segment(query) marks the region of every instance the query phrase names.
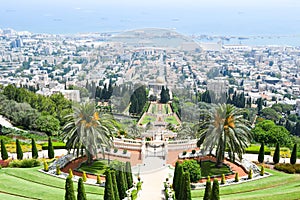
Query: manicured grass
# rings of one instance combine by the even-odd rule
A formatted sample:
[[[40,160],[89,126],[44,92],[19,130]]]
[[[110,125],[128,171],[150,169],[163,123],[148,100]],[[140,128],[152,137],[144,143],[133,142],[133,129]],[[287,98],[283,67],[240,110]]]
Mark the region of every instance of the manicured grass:
[[[173,116],[169,116],[165,118],[164,117],[164,121],[168,123],[170,123],[174,125],[178,125],[179,124],[175,117]]]
[[[82,164],[78,170],[79,171],[83,171],[94,174],[104,174],[104,173],[107,168],[107,160],[99,160],[101,161],[96,161],[90,166],[85,163],[82,163]]]
[[[154,122],[156,120],[155,117],[146,115],[143,117],[142,123],[143,125],[149,123],[150,122]]]
[[[63,199],[65,192],[65,180],[48,175],[37,171],[40,167],[34,168],[4,168],[0,170],[0,195],[2,191],[9,194],[6,195],[12,196],[10,199],[19,199],[19,197],[13,197],[12,195],[20,195],[24,197],[40,199]],[[87,199],[103,199],[104,188],[95,186],[85,185],[85,189],[87,194]],[[77,191],[77,182],[74,182],[74,190]]]
[[[201,176],[204,177],[215,175],[220,175],[230,173],[230,170],[228,166],[224,165],[220,168],[215,167],[215,163],[210,161],[203,161],[205,162],[201,162]]]
[[[63,142],[52,142],[53,148],[56,149],[66,149],[66,144]],[[48,142],[47,142],[42,145],[42,149],[47,150],[48,148]]]
[[[255,154],[259,154],[260,144],[252,144],[247,148],[245,149],[246,153]],[[270,150],[268,146],[267,148],[266,144],[264,147],[265,155],[270,155]]]
[[[231,185],[223,187],[220,187],[220,196],[222,200],[227,199],[233,200],[236,199],[247,199],[251,200],[256,199],[263,199],[278,200],[287,199],[291,200],[295,199],[299,199],[300,189],[300,175],[296,174],[288,174],[280,172],[274,170],[266,169],[266,171],[273,174],[272,176],[258,180],[253,181],[239,184],[235,185]],[[197,199],[202,199],[204,194],[204,189],[199,190],[192,190],[192,198],[196,200]]]

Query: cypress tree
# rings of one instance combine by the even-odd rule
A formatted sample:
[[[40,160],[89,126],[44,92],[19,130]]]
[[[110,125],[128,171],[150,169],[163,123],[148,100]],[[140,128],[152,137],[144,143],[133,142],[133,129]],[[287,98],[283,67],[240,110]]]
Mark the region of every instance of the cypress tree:
[[[133,185],[133,180],[131,168],[131,163],[127,161],[126,164],[126,174],[128,189],[132,187]]]
[[[263,176],[264,176],[264,166],[263,165],[261,166],[260,175]]]
[[[84,186],[83,181],[83,179],[81,178],[79,178],[77,192],[77,200],[87,200]]]
[[[211,198],[211,191],[212,193],[211,182],[209,175],[206,182],[205,192],[204,195],[203,200],[210,200]]]
[[[276,145],[276,148],[273,156],[273,160],[274,164],[275,164],[279,163],[280,157],[280,147],[278,142]]]
[[[119,194],[118,191],[117,183],[116,178],[116,174],[114,170],[111,171],[111,175],[113,186],[115,200],[120,200]]]
[[[125,192],[126,191],[130,188],[128,188],[127,179],[127,175],[125,171],[125,167],[123,164],[121,168],[123,179],[124,184],[123,182],[125,188]],[[126,192],[124,193],[126,194]]]
[[[221,183],[222,185],[226,183],[225,175],[223,174],[222,173]]]
[[[290,161],[291,164],[295,164],[296,163],[297,155],[297,144],[294,144],[294,145],[291,156]]]
[[[177,185],[178,174],[179,172],[178,168],[179,162],[177,161],[175,165],[174,175],[173,178],[173,182],[172,186],[174,191],[176,191]]]
[[[16,148],[17,158],[18,160],[22,160],[23,158],[23,152],[20,144],[18,139],[16,139]]]
[[[179,198],[177,199],[182,200],[191,200],[191,193],[190,180],[190,176],[189,172],[184,172],[183,175],[181,185],[181,190],[179,194]]]
[[[68,177],[73,178],[73,173],[71,168],[69,168],[69,173]]]
[[[45,160],[44,163],[44,171],[48,172],[49,171],[49,167],[47,162]]]
[[[235,175],[235,179],[234,182],[239,182],[239,175],[236,171]]]
[[[76,200],[73,186],[73,182],[71,178],[69,177],[66,178],[65,189],[65,200]]]
[[[264,153],[265,155],[264,148],[264,141],[263,144],[262,142],[259,150],[258,161],[259,163],[263,163],[264,161]]]
[[[116,174],[117,176],[117,184],[119,196],[120,199],[122,199],[126,197],[126,192],[125,183],[126,179],[125,181],[124,176],[121,169],[119,169]]]
[[[109,170],[107,170],[105,176],[106,174],[105,183],[104,198],[106,200],[115,200],[113,188],[111,174]]]
[[[97,176],[97,183],[96,181],[97,184],[101,184],[101,179],[99,173]]]
[[[1,139],[1,152],[2,160],[7,160],[8,158],[8,154],[4,143],[3,139]]]
[[[32,158],[36,159],[37,157],[38,159],[38,152],[35,141],[32,137],[32,142],[31,140],[32,145],[31,143],[32,149]]]
[[[48,139],[48,158],[50,159],[54,158],[54,151],[51,138],[50,136]]]
[[[213,184],[212,191],[211,200],[220,200],[219,191],[219,183],[217,179],[214,179]]]
[[[175,189],[176,187],[175,193],[175,197],[178,199],[181,192],[182,187],[181,183],[182,185],[183,173],[184,173],[183,168],[181,164],[179,164],[178,167],[178,176],[176,182],[176,184]]]
[[[250,168],[248,175],[248,179],[252,179],[253,174],[253,170],[251,169]]]
[[[56,175],[60,175],[61,173],[60,169],[60,165],[58,163],[56,166]]]

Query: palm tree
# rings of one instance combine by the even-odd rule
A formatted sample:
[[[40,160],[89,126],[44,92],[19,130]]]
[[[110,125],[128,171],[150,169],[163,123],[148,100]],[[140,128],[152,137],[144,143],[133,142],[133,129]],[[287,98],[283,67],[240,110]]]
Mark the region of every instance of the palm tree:
[[[113,143],[112,144],[112,139],[114,127],[112,116],[106,113],[102,114],[97,111],[94,102],[86,102],[88,103],[77,104],[73,106],[74,112],[71,114],[66,116],[67,122],[63,128],[63,136],[64,140],[67,140],[66,146],[68,150],[75,149],[79,150],[80,148],[84,147],[87,152],[88,158],[88,163],[91,164],[94,156],[97,155],[97,150],[99,147],[102,153],[104,158],[104,151],[105,147],[111,147]]]
[[[197,123],[200,138],[197,144],[198,146],[203,145],[204,149],[211,152],[213,148],[216,148],[216,157],[217,161],[216,166],[221,167],[225,156],[225,149],[228,149],[229,155],[232,158],[234,158],[235,153],[241,158],[245,148],[247,147],[250,142],[251,138],[251,124],[248,120],[244,119],[242,114],[244,110],[236,108],[232,105],[228,104],[219,104],[218,106],[214,107],[207,112],[202,115],[202,120],[198,125]]]

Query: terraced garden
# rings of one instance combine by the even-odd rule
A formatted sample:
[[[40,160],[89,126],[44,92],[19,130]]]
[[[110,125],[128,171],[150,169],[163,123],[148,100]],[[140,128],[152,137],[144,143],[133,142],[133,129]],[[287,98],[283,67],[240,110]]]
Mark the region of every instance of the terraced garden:
[[[272,176],[258,180],[253,181],[239,184],[235,185],[220,187],[220,196],[222,200],[233,200],[237,199],[242,200],[240,199],[247,200],[245,199],[251,200],[255,199],[274,200],[281,200],[285,199],[292,200],[300,199],[300,175],[296,174],[288,174],[280,172],[274,170],[266,169],[267,172],[273,174]],[[204,189],[199,190],[192,190],[192,197],[194,200],[199,199],[203,199],[204,193]]]
[[[65,192],[65,180],[47,175],[42,173],[37,170],[42,167],[37,167],[33,168],[4,168],[0,170],[0,180],[1,178],[0,187],[0,199],[63,199]],[[88,199],[103,199],[104,188],[90,185],[85,185],[85,189],[86,193]],[[74,190],[77,191],[77,182],[74,182]]]

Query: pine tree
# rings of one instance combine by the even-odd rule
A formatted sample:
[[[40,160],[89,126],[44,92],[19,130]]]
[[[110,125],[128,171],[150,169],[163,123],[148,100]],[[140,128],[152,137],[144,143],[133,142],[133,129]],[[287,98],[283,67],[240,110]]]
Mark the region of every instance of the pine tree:
[[[50,136],[48,139],[48,158],[50,159],[54,158],[54,151],[51,138]]]
[[[280,157],[280,147],[278,142],[276,145],[276,148],[273,156],[273,160],[274,164],[275,164],[279,163]]]
[[[17,158],[18,160],[22,160],[23,158],[23,152],[20,144],[18,139],[16,139],[16,148]]]
[[[109,170],[107,170],[105,175],[106,175],[104,195],[104,199],[107,200],[115,200],[113,188],[113,186],[111,174]]]
[[[83,182],[84,182],[82,178],[79,178],[77,192],[77,200],[87,200],[84,186]]]
[[[175,189],[176,187],[175,193],[175,197],[178,199],[181,192],[182,185],[180,184],[182,184],[183,174],[184,173],[183,168],[181,164],[179,164],[178,167],[178,175],[175,185],[176,183]]]
[[[116,174],[114,170],[111,171],[111,176],[113,185],[114,193],[115,200],[120,200],[119,194],[118,191],[117,183],[116,178]]]
[[[66,178],[65,189],[65,200],[76,200],[74,191],[73,182],[71,178],[69,177]]]
[[[211,200],[220,200],[219,191],[219,183],[217,179],[214,179],[213,184],[212,191]]]
[[[8,154],[6,149],[5,144],[2,138],[1,140],[1,154],[2,160],[7,160],[8,158]]]
[[[264,150],[264,143],[262,143],[260,147],[259,152],[258,159],[259,163],[263,163],[264,161],[264,153],[265,155]]]
[[[211,198],[212,189],[211,186],[211,181],[209,175],[206,182],[205,192],[204,195],[203,200],[210,200]]]
[[[294,144],[294,145],[291,156],[290,161],[291,164],[295,164],[296,163],[297,155],[297,144]]]
[[[32,142],[31,140],[32,146],[31,144],[32,148],[32,158],[36,159],[37,157],[38,159],[38,152],[35,141],[32,137]]]
[[[133,185],[133,180],[131,168],[131,163],[127,161],[126,164],[126,174],[128,189],[132,187]]]
[[[191,193],[190,180],[190,176],[189,172],[184,172],[183,175],[181,185],[181,190],[179,194],[179,198],[177,199],[182,200],[191,200]]]

